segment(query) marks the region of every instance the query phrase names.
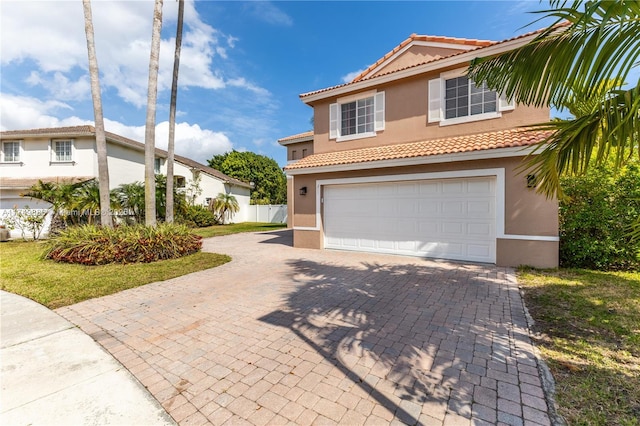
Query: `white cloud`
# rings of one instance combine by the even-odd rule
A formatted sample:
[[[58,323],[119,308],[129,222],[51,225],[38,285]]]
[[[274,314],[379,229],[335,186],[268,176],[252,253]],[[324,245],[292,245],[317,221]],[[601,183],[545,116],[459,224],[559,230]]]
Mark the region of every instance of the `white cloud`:
[[[369,67],[365,67],[365,68],[360,69],[349,73],[341,77],[341,81],[344,83],[349,83],[356,77],[366,70]]]
[[[175,154],[183,156],[194,160],[206,165],[208,160],[214,155],[223,153],[233,149],[233,144],[224,132],[218,132],[207,129],[203,129],[197,124],[190,124],[186,122],[176,123],[175,136]],[[145,126],[128,126],[119,122],[105,119],[105,129],[110,132],[144,143],[145,133]],[[167,120],[157,124],[155,133],[156,147],[162,149],[166,150],[168,145],[169,124]]]
[[[23,64],[32,60],[37,68],[26,77],[28,84],[45,88],[51,98],[66,100],[85,99],[90,95],[87,77],[78,77],[78,70],[87,75],[87,59],[82,2],[40,1],[3,1],[0,19],[0,45],[2,65]],[[120,98],[138,107],[146,106],[153,2],[135,2],[93,1],[92,7],[96,45],[103,89],[114,88]],[[214,58],[227,59],[238,38],[228,35],[223,35],[202,20],[191,1],[186,1],[185,6],[185,23],[180,68],[180,84],[182,88],[195,87],[209,89],[222,89],[229,85],[255,91],[259,87],[249,83],[238,85],[239,78],[227,79],[213,67]],[[175,37],[161,41],[159,80],[158,91],[170,90]],[[165,2],[163,17],[165,27],[175,21],[177,2]]]
[[[64,101],[80,101],[90,99],[91,97],[89,77],[85,74],[80,76],[76,81],[73,81],[60,72],[54,72],[52,78],[43,77],[42,74],[36,71],[32,71],[29,76],[25,81],[32,86],[40,85],[49,91],[53,98]]]
[[[68,104],[58,101],[42,101],[35,98],[3,94],[0,98],[0,115],[2,118],[0,125],[0,129],[4,130],[27,129],[46,127],[53,127],[79,124],[80,119],[73,117],[66,119],[66,121],[58,119],[53,115],[65,110],[68,111],[73,109]]]
[[[176,154],[184,156],[205,164],[214,155],[230,151],[233,149],[233,145],[227,136],[223,133],[201,128],[198,124],[191,124],[184,122],[176,124],[175,136],[175,150]],[[166,121],[158,124],[156,128],[156,146],[163,149],[167,149],[169,123]]]
[[[256,18],[273,25],[288,26],[293,26],[293,19],[273,4],[272,2],[266,1],[254,1],[247,4],[249,10],[254,16]]]

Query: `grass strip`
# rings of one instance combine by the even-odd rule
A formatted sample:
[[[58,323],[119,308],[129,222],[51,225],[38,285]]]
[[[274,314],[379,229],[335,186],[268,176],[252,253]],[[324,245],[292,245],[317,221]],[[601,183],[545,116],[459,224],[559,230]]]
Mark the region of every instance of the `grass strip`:
[[[539,271],[522,268],[517,275],[524,292],[526,305],[535,321],[536,342],[556,381],[556,400],[559,406],[558,411],[570,425],[640,425],[640,272],[605,272],[582,270]]]
[[[192,230],[193,233],[202,237],[205,238],[228,235],[237,233],[248,232],[257,232],[272,231],[286,228],[286,224],[272,223],[261,223],[246,222],[242,223],[223,225],[217,225],[201,228],[196,228]]]

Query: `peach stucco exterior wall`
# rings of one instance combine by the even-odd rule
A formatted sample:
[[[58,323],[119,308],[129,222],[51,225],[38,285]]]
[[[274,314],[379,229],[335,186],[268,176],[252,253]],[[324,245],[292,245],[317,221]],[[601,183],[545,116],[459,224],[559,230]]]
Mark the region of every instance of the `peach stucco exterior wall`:
[[[375,146],[381,146],[495,131],[504,130],[530,124],[549,121],[549,108],[536,108],[519,105],[512,111],[505,111],[497,118],[441,127],[440,123],[428,123],[428,81],[439,76],[438,72],[392,83],[378,87],[378,91],[385,91],[385,130],[379,131],[375,137],[365,138],[339,142],[329,139],[329,105],[336,102],[337,98],[326,99],[312,104],[314,108],[314,153],[320,153],[356,149]]]
[[[505,234],[558,237],[558,204],[556,199],[548,199],[531,188],[527,188],[526,177],[517,170],[522,163],[523,157],[512,157],[500,159],[431,164],[403,167],[293,176],[293,202],[295,207],[293,216],[293,227],[316,227],[316,203],[315,184],[317,179],[333,179],[435,172],[498,168],[505,169]],[[517,266],[523,264],[539,267],[557,267],[557,242],[545,242],[525,240],[502,240],[498,239],[497,264],[504,266]],[[322,230],[318,231],[306,231],[296,239],[297,231],[293,234],[295,247],[316,248],[322,247]],[[299,188],[307,186],[307,195],[303,196],[299,195]]]
[[[496,265],[501,266],[513,267],[522,266],[530,266],[538,268],[555,268],[559,266],[559,242],[555,241],[537,241],[523,240],[497,239],[496,250],[497,260]]]
[[[293,191],[294,186],[293,177],[287,177],[287,228],[293,228],[294,206],[295,199]]]
[[[406,67],[426,62],[434,59],[451,55],[463,51],[460,49],[456,49],[428,46],[424,46],[414,45],[383,67],[377,70],[371,76],[375,76],[406,68]]]
[[[303,158],[303,152],[304,156],[308,156],[314,154],[314,143],[312,139],[311,141],[301,142],[287,145],[287,161],[294,161]],[[293,155],[294,151],[296,155]]]

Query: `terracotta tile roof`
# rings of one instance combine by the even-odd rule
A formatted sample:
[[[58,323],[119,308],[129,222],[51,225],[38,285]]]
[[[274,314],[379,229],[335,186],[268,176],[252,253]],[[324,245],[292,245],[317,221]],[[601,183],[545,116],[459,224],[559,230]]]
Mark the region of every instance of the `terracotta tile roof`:
[[[408,158],[426,157],[430,156],[488,150],[503,148],[530,146],[542,142],[550,133],[546,131],[533,131],[522,128],[470,135],[400,144],[341,151],[313,154],[285,167],[285,170],[290,170],[361,163]]]
[[[7,189],[27,189],[36,184],[40,181],[44,182],[67,183],[78,183],[94,179],[94,177],[88,176],[77,177],[59,176],[50,176],[52,177],[29,178],[19,178],[3,177],[0,180],[0,188]]]
[[[298,95],[302,99],[314,95],[355,84],[362,81],[371,80],[409,69],[440,61],[449,58],[461,55],[468,53],[468,51],[462,51],[446,56],[435,58],[419,63],[413,64],[403,68],[397,69],[384,73],[378,74],[368,78],[363,77],[357,80],[360,76],[350,82],[310,92],[305,93]],[[472,51],[480,51],[488,47],[506,43],[524,38],[541,33],[547,29],[545,28],[530,32],[497,42],[488,42],[491,44],[484,46],[479,46]],[[556,25],[556,29],[570,25],[571,24],[567,22]],[[481,40],[477,40],[480,42],[485,42]],[[482,56],[480,52],[478,56]]]
[[[53,128],[46,128],[23,130],[13,130],[0,132],[0,138],[4,139],[11,138],[20,138],[38,136],[61,137],[88,136],[95,136],[95,130],[94,126],[88,125]],[[250,184],[228,176],[217,170],[202,164],[183,156],[175,155],[174,157],[176,161],[201,171],[219,179],[234,185],[250,188]],[[109,132],[105,132],[108,141],[109,140],[144,152],[144,144],[140,142]],[[157,148],[155,150],[157,157],[167,158],[167,151]]]
[[[314,131],[309,131],[301,133],[294,135],[289,136],[276,140],[280,145],[285,146],[297,143],[304,142],[313,141]]]
[[[457,45],[462,45],[476,47],[485,47],[496,43],[495,41],[470,39],[439,36],[418,35],[414,33],[409,37],[373,64],[360,74],[354,78],[351,82],[356,82],[363,79],[380,65],[404,48],[410,44],[417,41],[423,42],[446,43]]]
[[[279,139],[278,138],[278,142],[285,142],[293,140],[301,139],[305,139],[312,138],[315,132],[311,131],[306,131],[308,132],[305,132],[289,136]]]

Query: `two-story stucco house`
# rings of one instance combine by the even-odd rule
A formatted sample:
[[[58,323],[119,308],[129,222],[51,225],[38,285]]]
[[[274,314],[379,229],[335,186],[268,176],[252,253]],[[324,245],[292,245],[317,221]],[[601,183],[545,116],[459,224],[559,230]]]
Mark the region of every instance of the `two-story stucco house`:
[[[4,131],[0,133],[0,209],[22,208],[26,205],[32,208],[47,208],[48,204],[19,196],[39,180],[46,181],[85,180],[98,177],[97,156],[94,127],[86,126]],[[235,222],[245,222],[250,200],[250,184],[232,178],[214,169],[187,158],[175,155],[174,172],[176,187],[186,189],[198,178],[200,191],[193,200],[197,204],[208,205],[209,201],[220,193],[232,194],[237,200],[241,209],[231,220]],[[107,151],[111,190],[124,183],[144,182],[144,144],[112,133],[107,132]],[[167,151],[156,149],[156,173],[166,174]]]
[[[547,199],[535,191],[535,177],[519,171],[522,161],[547,134],[522,130],[521,126],[549,120],[550,109],[517,105],[483,86],[477,86],[465,77],[465,71],[473,58],[510,50],[532,40],[535,32],[500,42],[413,35],[348,83],[300,95],[301,100],[314,109],[314,131],[279,139],[279,143],[288,149],[287,164],[289,224],[293,229],[295,247],[340,249],[492,263],[505,266],[530,265],[541,267],[558,266],[558,205],[556,199]]]

